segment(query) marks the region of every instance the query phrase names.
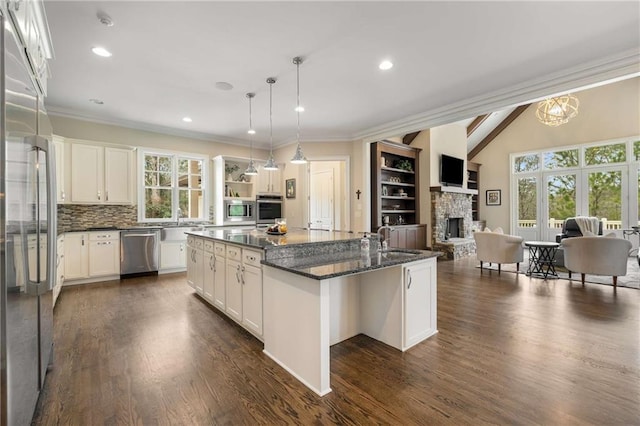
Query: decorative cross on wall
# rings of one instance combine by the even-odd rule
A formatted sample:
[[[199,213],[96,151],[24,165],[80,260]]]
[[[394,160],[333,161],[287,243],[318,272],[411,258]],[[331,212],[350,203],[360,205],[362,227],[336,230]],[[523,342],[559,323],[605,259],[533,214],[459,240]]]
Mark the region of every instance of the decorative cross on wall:
[[[358,201],[360,198],[361,192],[359,189],[356,191],[357,197]]]

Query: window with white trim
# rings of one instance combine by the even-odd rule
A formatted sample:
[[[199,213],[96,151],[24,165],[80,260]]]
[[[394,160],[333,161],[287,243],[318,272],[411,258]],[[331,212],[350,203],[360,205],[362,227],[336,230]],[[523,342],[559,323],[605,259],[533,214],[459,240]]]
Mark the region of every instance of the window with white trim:
[[[160,222],[177,221],[181,219],[192,221],[203,220],[208,220],[208,212],[206,199],[207,189],[207,157],[194,155],[141,150],[140,183],[139,221],[144,222]]]

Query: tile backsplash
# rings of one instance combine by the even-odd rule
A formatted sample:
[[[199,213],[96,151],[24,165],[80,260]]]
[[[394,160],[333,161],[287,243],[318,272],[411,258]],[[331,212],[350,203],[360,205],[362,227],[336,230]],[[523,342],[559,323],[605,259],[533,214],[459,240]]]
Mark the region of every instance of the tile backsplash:
[[[76,230],[84,230],[90,227],[108,227],[112,226],[122,228],[151,225],[148,223],[138,223],[137,205],[102,205],[66,204],[58,204],[57,209],[58,233],[68,232]],[[192,222],[185,219],[180,221],[180,225],[201,225],[202,221]],[[153,223],[154,226],[176,225],[176,221],[163,223]],[[213,222],[213,207],[209,209],[210,221]]]
[[[58,232],[68,232],[73,230],[84,229],[91,227],[113,226],[118,227],[128,227],[137,225],[137,205],[97,205],[59,204],[57,210]]]

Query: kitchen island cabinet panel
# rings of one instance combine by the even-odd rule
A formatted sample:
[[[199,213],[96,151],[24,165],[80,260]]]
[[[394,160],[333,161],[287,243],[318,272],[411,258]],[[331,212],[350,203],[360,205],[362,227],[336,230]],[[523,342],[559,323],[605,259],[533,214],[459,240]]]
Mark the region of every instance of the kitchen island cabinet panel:
[[[226,262],[226,307],[225,312],[233,319],[240,323],[242,322],[242,279],[241,262],[231,259],[227,257]],[[227,250],[227,255],[229,255],[229,247]]]
[[[242,270],[243,278],[242,301],[242,313],[243,315],[242,324],[248,329],[259,336],[263,335],[263,322],[262,317],[263,313],[262,276],[262,268],[248,265],[243,265]]]
[[[186,242],[175,242],[160,242],[160,270],[164,271],[173,270],[183,270],[187,267],[186,260]]]
[[[195,289],[198,294],[203,295],[204,262],[204,255],[202,249],[194,246],[189,246],[188,249],[189,254],[187,272],[187,282],[191,287]],[[194,239],[196,243],[201,239]]]
[[[211,303],[214,303],[215,276],[215,255],[211,253],[205,251],[204,255],[205,259],[203,282],[203,295],[205,299]]]

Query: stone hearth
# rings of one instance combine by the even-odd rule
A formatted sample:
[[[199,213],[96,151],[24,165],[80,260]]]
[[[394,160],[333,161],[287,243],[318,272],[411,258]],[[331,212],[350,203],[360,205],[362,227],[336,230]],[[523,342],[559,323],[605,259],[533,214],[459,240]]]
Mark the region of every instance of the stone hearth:
[[[443,251],[448,259],[457,259],[475,254],[476,250],[475,240],[473,239],[472,230],[473,225],[472,216],[472,195],[470,191],[459,190],[455,192],[446,191],[439,191],[431,188],[431,213],[432,239],[431,243],[434,250]],[[459,234],[456,238],[449,238],[451,235],[449,218],[458,219],[457,229]]]

